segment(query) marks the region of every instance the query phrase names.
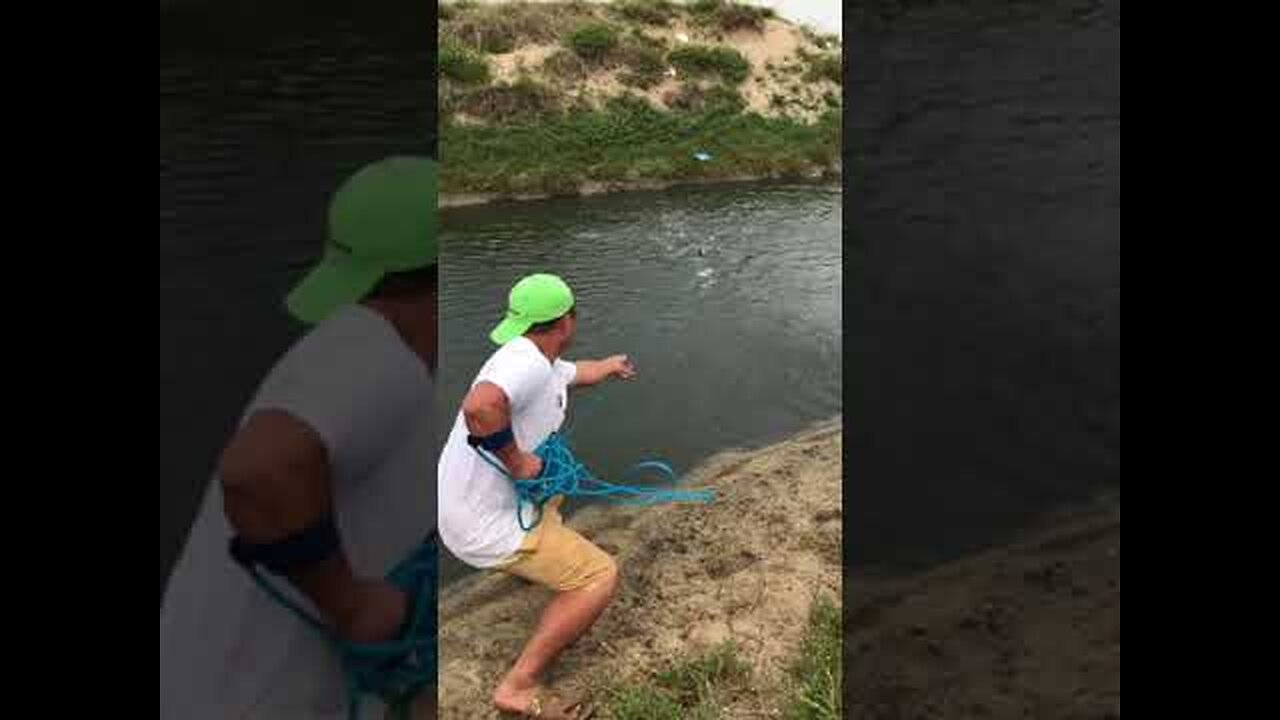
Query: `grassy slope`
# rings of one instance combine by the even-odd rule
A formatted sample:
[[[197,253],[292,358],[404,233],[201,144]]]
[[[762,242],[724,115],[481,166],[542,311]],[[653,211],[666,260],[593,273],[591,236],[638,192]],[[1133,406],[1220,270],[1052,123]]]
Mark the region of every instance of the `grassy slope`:
[[[694,99],[675,110],[643,98],[641,88],[621,88],[614,97],[570,98],[569,84],[558,82],[546,67],[536,68],[512,83],[493,80],[494,52],[508,52],[532,45],[564,45],[560,59],[572,52],[573,36],[585,26],[607,24],[618,33],[617,51],[587,66],[586,75],[628,72],[627,62],[653,61],[638,38],[655,27],[629,18],[620,9],[576,4],[538,5],[517,3],[503,6],[454,6],[441,30],[441,125],[442,191],[446,193],[572,193],[586,183],[662,182],[701,179],[805,175],[828,170],[838,162],[841,142],[839,106],[802,117],[781,111],[768,115],[745,111],[733,82],[710,75],[688,79],[679,92]],[[704,22],[686,8],[660,3],[645,3],[690,23]],[[831,54],[813,55],[810,65],[819,71],[833,59]],[[713,160],[701,163],[692,156],[697,150],[712,153]],[[763,76],[767,69],[752,67],[751,71]],[[720,47],[732,48],[731,36]]]

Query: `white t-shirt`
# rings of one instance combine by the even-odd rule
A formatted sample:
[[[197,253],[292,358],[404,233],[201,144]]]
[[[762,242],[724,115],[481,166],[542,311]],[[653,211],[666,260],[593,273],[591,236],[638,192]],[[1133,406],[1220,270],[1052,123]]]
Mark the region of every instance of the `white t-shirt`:
[[[302,337],[268,374],[241,421],[258,409],[283,409],[310,426],[324,441],[334,472],[336,514],[345,552],[358,576],[382,577],[433,529],[435,517],[433,458],[438,446],[432,424],[433,384],[426,366],[381,315],[358,304],[343,309]],[[160,616],[160,720],[345,720],[348,696],[337,656],[315,631],[267,596],[228,555],[227,546],[233,531],[225,518],[220,483],[214,477],[166,589]],[[386,708],[375,697],[362,701],[363,717],[381,717]],[[277,577],[267,576],[314,614],[308,601]]]
[[[460,410],[440,458],[437,474],[439,507],[439,537],[454,556],[471,566],[482,568],[495,566],[508,558],[519,548],[525,537],[517,518],[517,497],[512,481],[486,462],[466,441],[469,433],[464,416]],[[531,340],[522,336],[504,345],[489,358],[472,383],[491,382],[503,390],[510,404],[512,428],[518,447],[530,453],[563,424],[567,409],[567,390],[576,375],[576,365],[563,360],[549,361]]]

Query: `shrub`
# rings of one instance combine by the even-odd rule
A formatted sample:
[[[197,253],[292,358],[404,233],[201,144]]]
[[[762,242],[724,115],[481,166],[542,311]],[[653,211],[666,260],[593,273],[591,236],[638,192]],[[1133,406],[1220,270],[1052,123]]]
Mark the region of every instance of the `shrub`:
[[[614,9],[619,15],[629,20],[657,26],[666,26],[676,13],[676,8],[667,0],[627,0],[616,5]]]
[[[765,19],[773,16],[773,9],[738,4],[734,3],[729,3],[720,6],[713,15],[713,22],[723,30],[729,32],[740,30],[751,30],[757,32],[763,32]]]
[[[684,73],[694,76],[717,74],[725,81],[736,85],[744,81],[750,72],[750,63],[734,48],[698,45],[688,45],[676,49],[668,54],[668,62]]]
[[[646,45],[637,43],[627,43],[619,54],[627,69],[619,75],[619,81],[628,86],[647,89],[661,83],[666,66],[661,51]]]
[[[503,122],[546,114],[557,109],[556,97],[547,87],[528,78],[522,78],[513,83],[500,83],[473,90],[457,98],[454,104],[455,110],[493,122]]]
[[[677,90],[666,93],[663,98],[664,104],[671,109],[692,113],[737,114],[746,107],[746,103],[738,92],[732,88],[721,86],[705,88],[695,84],[685,83]]]
[[[618,43],[617,31],[609,26],[601,24],[592,24],[579,27],[569,36],[569,47],[580,57],[586,60],[596,62],[600,61],[614,49]]]
[[[825,79],[837,84],[842,84],[842,66],[840,57],[836,55],[825,54],[809,56],[809,67],[804,77],[806,81],[812,82]]]
[[[724,5],[724,0],[695,0],[689,4],[689,11],[695,14],[704,15],[713,13]]]
[[[438,74],[442,77],[463,84],[482,84],[488,82],[490,75],[488,64],[485,58],[464,45],[452,40],[446,40],[439,45],[437,58]]]
[[[450,23],[448,31],[463,42],[480,51],[494,54],[512,52],[522,35],[522,29],[515,18],[508,15],[488,11],[469,14]]]
[[[587,73],[586,63],[574,53],[568,50],[562,49],[554,52],[545,59],[542,66],[544,72],[549,76],[566,80],[580,80],[586,77]]]

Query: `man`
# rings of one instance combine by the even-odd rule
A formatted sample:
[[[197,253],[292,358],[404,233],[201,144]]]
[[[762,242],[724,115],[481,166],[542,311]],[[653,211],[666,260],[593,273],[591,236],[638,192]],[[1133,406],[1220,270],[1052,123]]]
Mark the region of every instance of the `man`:
[[[431,418],[437,347],[437,268],[436,165],[431,159],[398,157],[377,162],[356,173],[334,194],[329,211],[329,235],[322,261],[287,297],[291,314],[314,327],[291,348],[266,377],[221,456],[215,475],[167,587],[160,617],[160,716],[162,720],[303,720],[347,717],[348,694],[337,654],[319,634],[267,595],[227,553],[230,538],[275,561],[277,574],[267,576],[348,641],[362,643],[396,638],[406,619],[410,598],[381,578],[433,530],[435,510],[431,461],[436,447]],[[430,691],[415,712],[434,715],[434,692]],[[376,700],[361,705],[378,709]]]
[[[506,317],[489,336],[500,347],[482,367],[466,396],[441,456],[438,470],[439,526],[441,540],[457,558],[474,567],[500,570],[548,587],[556,593],[518,659],[493,692],[492,701],[500,710],[541,718],[574,718],[579,704],[553,701],[541,691],[539,680],[559,653],[590,627],[613,598],[618,585],[618,571],[613,558],[564,524],[558,510],[561,497],[545,505],[540,521],[526,532],[517,516],[517,498],[511,478],[524,479],[538,477],[543,464],[532,451],[564,423],[568,388],[592,386],[610,378],[631,379],[635,371],[624,354],[597,361],[568,362],[561,357],[576,336],[576,310],[571,289],[558,277],[540,273],[520,280],[510,292]],[[488,463],[468,439],[492,453],[506,469],[506,475]],[[533,520],[526,509],[525,526]]]

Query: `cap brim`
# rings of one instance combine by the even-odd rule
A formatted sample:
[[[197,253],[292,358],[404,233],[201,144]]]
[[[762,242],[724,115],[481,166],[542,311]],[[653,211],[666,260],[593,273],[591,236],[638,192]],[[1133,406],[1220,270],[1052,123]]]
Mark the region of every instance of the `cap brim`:
[[[498,324],[490,334],[490,338],[495,344],[504,345],[514,339],[521,336],[532,326],[531,322],[516,320],[508,317]]]
[[[350,262],[324,259],[286,297],[286,306],[291,314],[304,323],[316,324],[322,321],[341,306],[358,302],[373,288],[383,275],[382,269],[365,267]]]

